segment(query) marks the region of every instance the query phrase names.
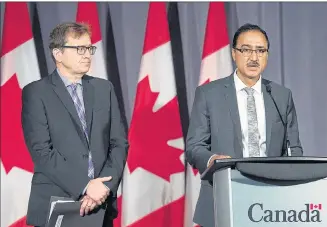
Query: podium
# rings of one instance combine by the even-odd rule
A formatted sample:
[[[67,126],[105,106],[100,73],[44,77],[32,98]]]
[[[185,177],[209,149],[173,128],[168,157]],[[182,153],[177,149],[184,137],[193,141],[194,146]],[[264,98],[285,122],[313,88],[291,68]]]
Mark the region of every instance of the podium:
[[[213,191],[215,222],[215,227],[249,227],[256,226],[263,227],[267,226],[300,227],[327,227],[327,158],[313,157],[285,157],[263,158],[257,158],[231,159],[216,160],[201,176],[201,179],[210,181],[213,185]]]

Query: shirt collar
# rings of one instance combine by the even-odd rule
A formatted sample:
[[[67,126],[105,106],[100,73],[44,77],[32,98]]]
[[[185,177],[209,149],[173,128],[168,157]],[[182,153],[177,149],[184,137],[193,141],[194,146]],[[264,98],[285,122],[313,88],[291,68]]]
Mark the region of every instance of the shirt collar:
[[[67,87],[68,87],[72,84],[74,84],[70,81],[69,81],[67,77],[61,75],[59,70],[57,69],[59,68],[56,69],[58,74],[64,83],[66,88]],[[77,84],[82,85],[82,83],[81,79],[78,79],[76,82]]]
[[[237,75],[237,69],[235,69],[234,73],[233,77],[234,75],[234,80],[236,92],[239,92],[240,91],[246,87],[247,87],[241,80]],[[253,86],[252,87],[254,90],[260,94],[261,94],[262,89],[260,88],[262,88],[261,84],[262,78],[260,74],[260,77],[256,84]]]

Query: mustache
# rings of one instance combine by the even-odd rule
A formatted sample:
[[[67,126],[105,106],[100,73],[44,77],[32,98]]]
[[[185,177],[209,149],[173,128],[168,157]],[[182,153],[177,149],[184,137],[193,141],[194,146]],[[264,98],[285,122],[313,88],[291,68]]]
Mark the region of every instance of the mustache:
[[[246,65],[249,67],[259,67],[260,66],[258,62],[250,62]]]

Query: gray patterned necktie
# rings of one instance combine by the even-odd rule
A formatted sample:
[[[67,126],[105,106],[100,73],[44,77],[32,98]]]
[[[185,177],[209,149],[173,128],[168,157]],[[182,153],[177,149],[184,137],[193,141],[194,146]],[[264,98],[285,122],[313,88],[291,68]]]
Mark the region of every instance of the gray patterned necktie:
[[[259,157],[260,155],[259,142],[259,136],[258,125],[256,108],[255,104],[255,100],[253,94],[255,89],[247,87],[243,89],[246,91],[247,95],[247,108],[248,128],[248,145],[249,157]]]
[[[70,87],[71,91],[70,93],[76,109],[77,111],[77,113],[81,122],[83,130],[84,133],[88,143],[89,143],[89,138],[87,130],[87,126],[85,114],[85,109],[84,109],[80,99],[79,98],[77,92],[77,86],[79,86],[79,84],[72,84],[68,87]],[[88,175],[90,178],[94,178],[94,167],[92,159],[92,154],[89,150],[88,165]]]

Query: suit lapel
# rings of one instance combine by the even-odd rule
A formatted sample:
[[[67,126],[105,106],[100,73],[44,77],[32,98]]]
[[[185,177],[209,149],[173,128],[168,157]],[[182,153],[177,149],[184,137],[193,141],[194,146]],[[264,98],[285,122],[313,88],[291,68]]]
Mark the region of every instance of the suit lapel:
[[[231,117],[232,120],[234,125],[234,130],[236,134],[237,139],[240,146],[240,150],[235,148],[235,152],[237,157],[243,157],[242,149],[243,147],[242,140],[242,136],[240,120],[236,94],[235,86],[233,76],[232,74],[227,80],[225,84],[225,97],[228,104]]]
[[[93,112],[94,94],[94,88],[90,81],[89,77],[85,76],[84,76],[82,80],[83,88],[83,96],[85,109],[87,128],[89,137],[89,141],[91,141],[91,132],[92,122]]]
[[[78,133],[80,136],[86,147],[88,147],[88,144],[84,134],[80,119],[79,118],[75,107],[71,97],[68,91],[63,82],[58,74],[55,69],[55,71],[51,74],[52,87],[54,91],[65,107],[71,116],[78,129]]]
[[[266,153],[269,154],[269,148],[271,139],[271,135],[272,123],[274,111],[274,104],[271,98],[266,89],[266,85],[270,82],[269,81],[262,79],[262,91],[264,100],[266,125]]]

